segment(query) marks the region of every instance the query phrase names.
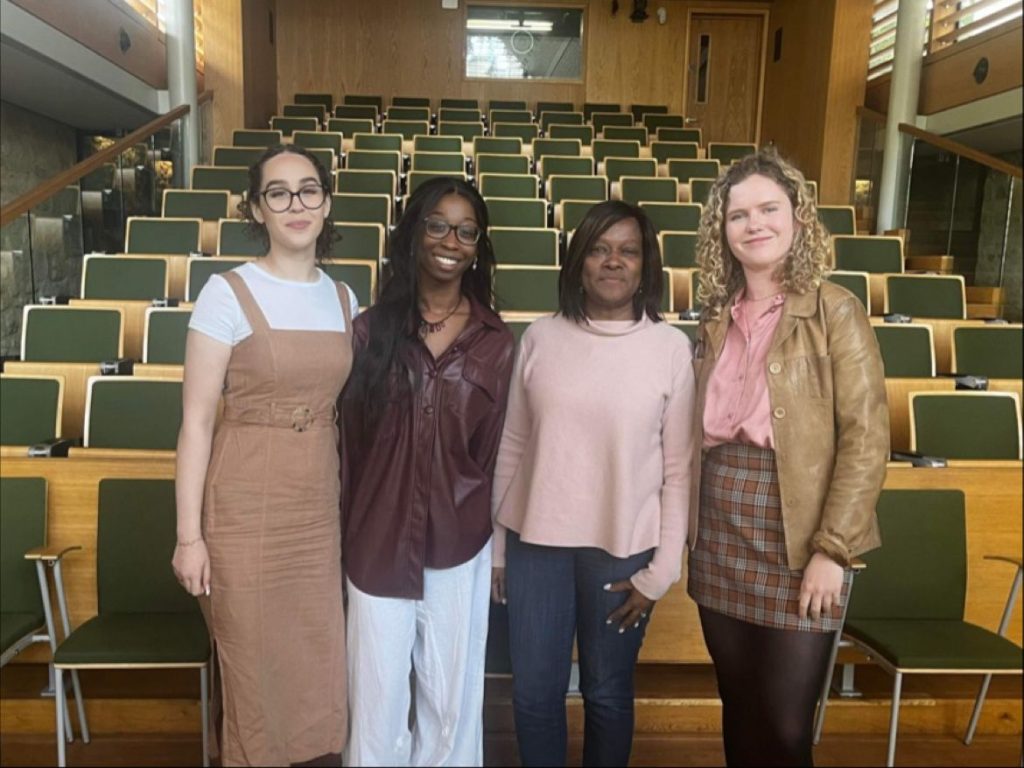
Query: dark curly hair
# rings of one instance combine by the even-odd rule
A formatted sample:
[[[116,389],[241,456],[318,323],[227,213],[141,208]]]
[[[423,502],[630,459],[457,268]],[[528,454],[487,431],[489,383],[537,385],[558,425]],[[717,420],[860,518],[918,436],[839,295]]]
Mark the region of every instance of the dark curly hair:
[[[329,203],[332,189],[330,173],[316,157],[305,148],[294,144],[280,144],[267,149],[250,168],[247,192],[238,206],[238,210],[249,225],[249,233],[261,242],[265,251],[269,251],[270,243],[268,231],[265,225],[257,221],[253,215],[254,201],[258,201],[261,195],[263,167],[269,160],[282,154],[293,154],[306,158],[313,166],[328,198]],[[332,219],[327,216],[323,221],[322,229],[316,240],[316,260],[320,261],[329,257],[334,243],[341,236],[335,231]]]

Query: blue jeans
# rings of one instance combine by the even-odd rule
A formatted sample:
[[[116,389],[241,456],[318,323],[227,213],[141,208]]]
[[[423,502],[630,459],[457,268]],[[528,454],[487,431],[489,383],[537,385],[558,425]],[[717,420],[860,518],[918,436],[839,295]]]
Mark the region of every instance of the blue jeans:
[[[524,766],[565,765],[567,748],[566,697],[571,670],[573,639],[576,635],[585,719],[583,766],[624,766],[629,762],[634,726],[634,669],[649,618],[642,619],[639,626],[620,633],[618,624],[606,624],[607,616],[624,603],[629,593],[604,591],[604,584],[628,579],[652,560],[653,549],[625,558],[617,558],[598,548],[567,548],[535,545],[523,542],[514,531],[507,532],[507,588],[514,713],[521,762]]]

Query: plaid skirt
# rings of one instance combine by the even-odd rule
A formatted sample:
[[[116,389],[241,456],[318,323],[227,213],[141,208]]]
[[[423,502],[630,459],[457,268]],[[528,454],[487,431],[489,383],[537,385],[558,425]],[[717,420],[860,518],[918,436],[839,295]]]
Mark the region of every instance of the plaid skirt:
[[[799,596],[803,572],[789,570],[774,451],[738,443],[713,447],[703,456],[698,535],[695,547],[689,554],[688,592],[698,605],[742,621],[777,629],[822,632],[838,631],[852,581],[852,571],[845,572],[840,604],[817,620],[799,618]]]

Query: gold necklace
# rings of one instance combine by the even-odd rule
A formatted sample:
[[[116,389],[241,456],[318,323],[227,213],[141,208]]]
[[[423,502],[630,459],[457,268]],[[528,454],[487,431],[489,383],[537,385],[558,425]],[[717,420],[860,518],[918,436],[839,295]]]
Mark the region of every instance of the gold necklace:
[[[430,334],[442,331],[445,327],[446,323],[455,313],[461,305],[462,301],[461,295],[456,304],[444,317],[437,321],[431,322],[421,317],[418,333],[419,337],[423,339]]]

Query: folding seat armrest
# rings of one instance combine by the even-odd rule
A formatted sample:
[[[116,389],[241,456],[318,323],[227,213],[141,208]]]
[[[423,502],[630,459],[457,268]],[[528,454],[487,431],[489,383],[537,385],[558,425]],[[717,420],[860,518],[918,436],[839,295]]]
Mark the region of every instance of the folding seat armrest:
[[[133,375],[134,360],[127,358],[119,358],[117,359],[107,360],[100,362],[100,373],[105,376],[110,375]]]
[[[856,574],[866,569],[867,565],[865,561],[858,557],[853,557],[850,562],[850,567]]]
[[[682,310],[678,313],[680,320],[699,320],[701,315],[701,310],[695,309],[688,309]]]
[[[152,304],[153,307],[166,308],[178,307],[182,299],[165,297],[158,299],[153,299]]]
[[[947,460],[942,457],[927,456],[923,454],[909,451],[893,451],[890,455],[890,460],[896,462],[907,462],[916,467],[943,467],[947,466]]]
[[[50,546],[33,548],[27,551],[23,557],[27,560],[37,560],[49,563],[60,562],[64,556],[74,551],[83,549],[78,545],[64,547]]]
[[[904,324],[913,322],[913,318],[909,315],[898,313],[892,313],[883,315],[883,321],[887,323]]]
[[[46,457],[44,458],[56,457],[67,458],[70,448],[80,445],[81,440],[75,439],[54,439],[35,444],[29,447],[28,452],[28,457]]]
[[[42,305],[68,305],[72,297],[68,295],[45,295],[40,297],[39,303]]]
[[[961,390],[984,391],[988,390],[988,378],[984,376],[964,374],[954,376],[956,390]]]

